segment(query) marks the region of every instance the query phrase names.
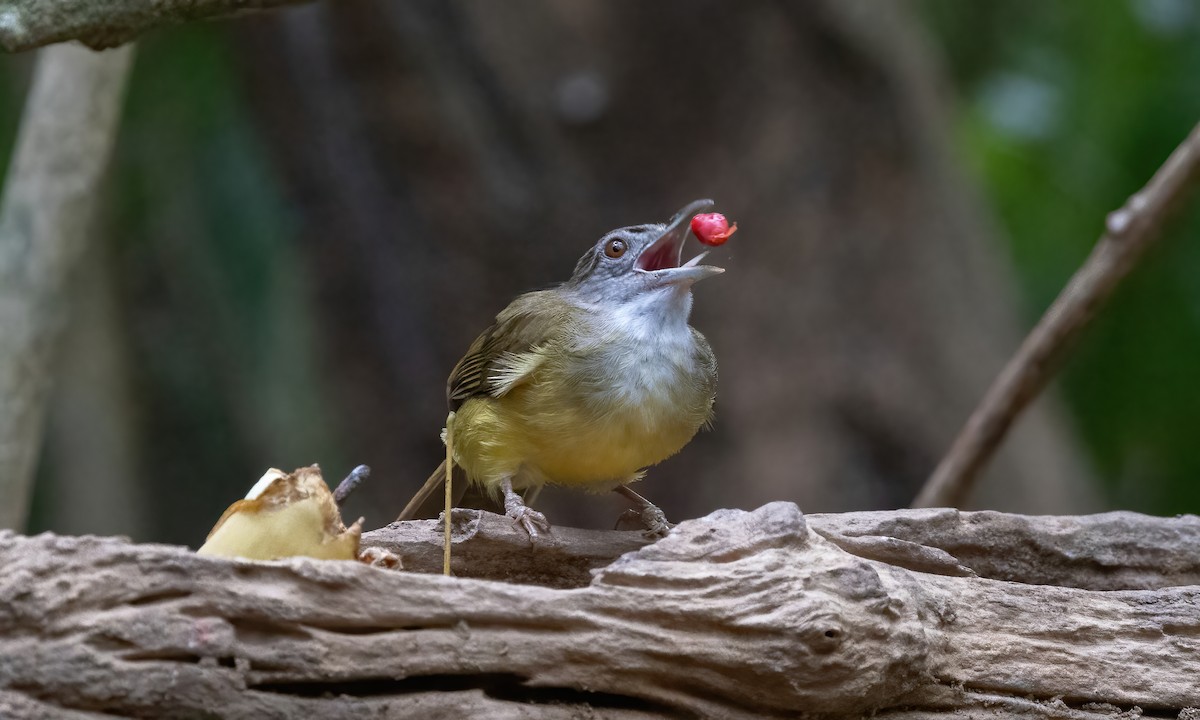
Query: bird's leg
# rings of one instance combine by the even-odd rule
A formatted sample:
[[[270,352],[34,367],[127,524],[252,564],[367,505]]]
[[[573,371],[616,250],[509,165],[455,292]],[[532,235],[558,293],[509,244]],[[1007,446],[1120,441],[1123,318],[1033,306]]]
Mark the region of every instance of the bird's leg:
[[[663,537],[668,534],[673,525],[668,522],[662,510],[648,500],[625,485],[619,485],[613,490],[630,501],[637,507],[632,511],[638,514],[645,529],[645,535],[652,538]]]
[[[504,505],[506,515],[527,532],[531,539],[536,539],[540,532],[550,532],[550,524],[542,513],[529,508],[518,494],[512,489],[512,482],[510,478],[504,478],[501,483],[501,487],[504,494]]]

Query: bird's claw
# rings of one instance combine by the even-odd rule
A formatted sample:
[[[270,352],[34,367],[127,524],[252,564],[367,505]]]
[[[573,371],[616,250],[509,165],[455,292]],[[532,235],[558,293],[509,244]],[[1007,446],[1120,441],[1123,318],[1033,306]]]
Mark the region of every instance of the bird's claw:
[[[615,530],[621,530],[623,526],[627,526],[636,523],[641,524],[641,511],[630,508],[621,513],[618,517],[613,528]]]
[[[662,510],[653,504],[640,508],[631,508],[620,515],[613,529],[619,529],[626,524],[636,523],[642,527],[644,536],[648,539],[657,539],[667,536],[674,525],[667,520]]]
[[[519,494],[513,491],[511,480],[506,478],[502,483],[501,488],[503,492],[505,513],[513,522],[515,526],[522,527],[533,541],[539,537],[539,531],[549,534],[551,527],[544,514],[529,508]]]
[[[644,530],[643,535],[649,539],[657,539],[667,536],[674,526],[666,519],[665,515],[661,509],[654,505],[647,505],[640,510],[639,514]]]
[[[510,508],[506,508],[506,515],[513,520],[514,526],[518,526],[525,530],[532,540],[536,540],[540,533],[550,533],[551,526],[543,513],[533,510],[523,505]]]

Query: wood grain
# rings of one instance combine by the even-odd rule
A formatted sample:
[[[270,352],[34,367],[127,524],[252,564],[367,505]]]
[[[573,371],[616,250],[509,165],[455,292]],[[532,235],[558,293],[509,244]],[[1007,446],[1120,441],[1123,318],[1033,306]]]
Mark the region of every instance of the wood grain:
[[[201,558],[178,546],[136,545],[120,539],[0,534],[0,713],[6,717],[974,717],[1101,718],[1138,708],[1171,717],[1200,704],[1200,589],[1194,583],[1197,518],[1155,519],[1124,512],[1086,518],[1026,518],[949,510],[814,516],[811,522],[791,503],[772,503],[753,512],[723,510],[679,525],[670,536],[649,546],[633,535],[556,529],[553,547],[517,543],[503,518],[471,513],[455,518],[456,563],[522,568],[526,582],[563,564],[600,562],[590,581],[579,585],[580,570],[543,577],[535,584],[381,570],[356,563],[296,559],[268,564]],[[365,536],[436,570],[438,553],[426,559],[434,522],[398,524]],[[1147,577],[1158,588],[1096,591],[1071,584],[1110,585],[1113,573],[1098,569],[1129,567],[1122,584]],[[1066,585],[1013,582],[983,575],[1062,577]],[[1043,547],[1009,563],[994,560],[1019,548]],[[822,536],[855,537],[854,555]],[[966,550],[961,557],[918,540]],[[608,562],[599,558],[619,548],[634,547]],[[891,561],[864,558],[885,548]],[[1153,577],[1151,563],[1171,568]]]

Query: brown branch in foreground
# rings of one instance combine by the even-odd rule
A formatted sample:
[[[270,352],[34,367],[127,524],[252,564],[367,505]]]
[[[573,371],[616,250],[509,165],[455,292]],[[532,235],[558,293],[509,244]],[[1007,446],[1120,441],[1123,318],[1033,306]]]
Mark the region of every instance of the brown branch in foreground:
[[[753,512],[726,510],[681,524],[666,538],[607,563],[584,585],[569,589],[381,570],[360,563],[300,559],[264,564],[198,556],[182,548],[102,538],[0,536],[0,717],[72,717],[372,718],[405,717],[643,718],[669,716],[739,718],[812,716],[835,720],[872,716],[892,720],[1022,717],[1097,720],[1152,711],[1156,717],[1188,717],[1200,703],[1200,586],[1098,592],[1074,587],[999,581],[970,574],[913,571],[900,562],[864,559],[824,539],[833,530],[877,551],[891,540],[865,532],[887,527],[935,537],[976,555],[994,543],[997,557],[1039,547],[1095,569],[1143,563],[1141,546],[1112,538],[1143,538],[1163,565],[1196,569],[1197,519],[1155,519],[1124,512],[1089,518],[1040,518],[933,511],[826,516],[812,524],[790,503],[773,503]],[[478,526],[456,538],[456,558],[470,557],[472,544],[488,540],[505,546],[510,568],[533,562],[547,549],[511,542],[511,522],[477,514]],[[440,537],[433,521],[392,526],[385,532],[417,531],[410,541],[430,545],[436,572]],[[890,547],[897,558],[934,559],[910,540]],[[590,533],[593,546],[628,540],[624,533]],[[565,531],[558,551],[578,557],[573,531]],[[936,565],[962,567],[962,556]]]
[[[1106,219],[1106,230],[1089,256],[999,374],[915,500],[913,507],[961,506],[968,497],[976,479],[1024,408],[1036,397],[1056,371],[1068,350],[1124,277],[1128,275],[1146,251],[1160,238],[1164,223],[1200,173],[1200,125],[1196,126],[1143,188]]]
[[[51,382],[50,370],[64,317],[68,283],[86,244],[92,211],[116,131],[124,86],[132,56],[132,48],[101,54],[65,45],[45,50],[39,55],[0,209],[0,499],[0,527],[20,528],[24,523]]]
[[[116,47],[153,28],[196,20],[227,17],[303,3],[310,0],[157,0],[150,2],[143,0],[8,0],[0,5],[0,44],[7,52],[19,52],[51,44],[76,40],[96,50]]]

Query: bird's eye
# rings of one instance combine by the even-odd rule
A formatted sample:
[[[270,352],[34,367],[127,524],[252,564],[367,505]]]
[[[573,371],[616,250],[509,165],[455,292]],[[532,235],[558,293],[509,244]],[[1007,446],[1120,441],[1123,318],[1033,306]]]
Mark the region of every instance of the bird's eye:
[[[626,252],[627,248],[626,242],[619,238],[615,238],[607,242],[604,248],[605,255],[612,258],[619,258]]]

